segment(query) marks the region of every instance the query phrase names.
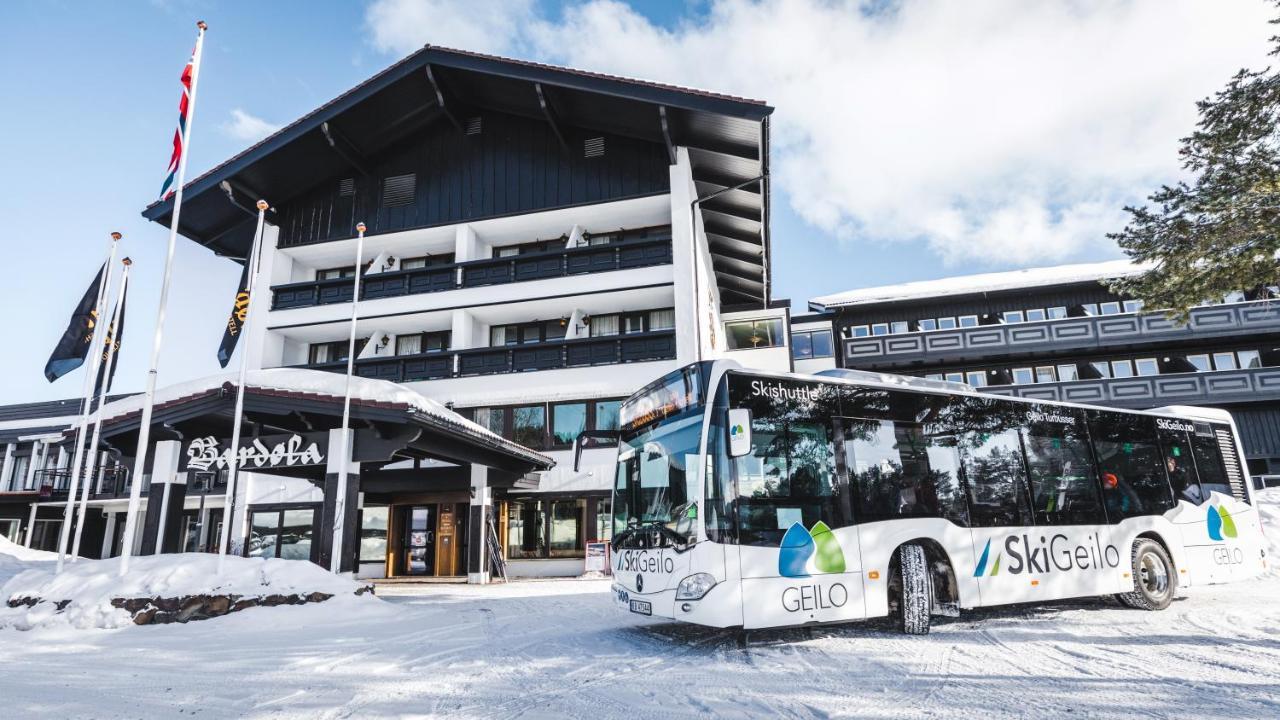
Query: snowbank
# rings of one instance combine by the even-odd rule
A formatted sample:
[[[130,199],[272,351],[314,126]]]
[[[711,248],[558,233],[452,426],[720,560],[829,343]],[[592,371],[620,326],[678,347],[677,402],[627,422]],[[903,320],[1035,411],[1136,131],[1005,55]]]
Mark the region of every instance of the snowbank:
[[[12,542],[5,538],[0,536],[0,561],[6,556],[26,562],[57,561],[57,554],[53,552],[30,549]]]
[[[1280,575],[1280,488],[1270,488],[1253,493],[1264,536],[1264,547],[1267,553],[1267,573],[1274,575]]]
[[[317,593],[336,598],[355,598],[362,584],[328,572],[311,562],[291,560],[227,557],[223,574],[217,575],[217,555],[190,553],[132,558],[128,574],[119,577],[119,559],[85,560],[67,564],[60,576],[47,561],[17,561],[27,567],[0,586],[0,625],[27,629],[48,624],[62,623],[81,628],[110,628],[134,624],[133,614],[118,606],[120,600],[187,598],[201,596],[225,596],[251,600],[285,596],[307,597]]]

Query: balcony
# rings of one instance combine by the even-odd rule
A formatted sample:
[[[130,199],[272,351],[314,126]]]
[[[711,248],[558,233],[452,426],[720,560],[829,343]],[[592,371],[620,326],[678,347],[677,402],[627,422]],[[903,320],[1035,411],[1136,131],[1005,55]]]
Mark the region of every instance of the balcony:
[[[629,239],[605,245],[570,248],[375,274],[364,276],[361,285],[361,300],[385,298],[512,283],[667,264],[672,263],[672,245],[669,237]],[[273,286],[272,311],[350,302],[353,294],[353,278],[300,282]]]
[[[1125,347],[1196,339],[1231,338],[1254,333],[1280,333],[1280,302],[1264,300],[1204,307],[1193,309],[1187,325],[1180,327],[1160,313],[1137,313],[1070,318],[1004,325],[994,325],[845,339],[841,341],[846,366],[865,369],[885,369],[980,360],[1000,356],[1069,354],[1099,350],[1116,351]]]
[[[556,341],[531,344],[461,350],[384,358],[356,359],[355,372],[358,376],[400,382],[410,382],[451,378],[666,360],[676,358],[675,330],[663,330],[642,333]],[[303,366],[308,368],[341,373],[346,373],[346,360]]]
[[[984,387],[979,390],[991,394],[1031,399],[1050,400],[1142,409],[1173,404],[1187,405],[1219,404],[1280,399],[1280,366],[1248,369],[1175,374],[1129,378],[1118,378]]]

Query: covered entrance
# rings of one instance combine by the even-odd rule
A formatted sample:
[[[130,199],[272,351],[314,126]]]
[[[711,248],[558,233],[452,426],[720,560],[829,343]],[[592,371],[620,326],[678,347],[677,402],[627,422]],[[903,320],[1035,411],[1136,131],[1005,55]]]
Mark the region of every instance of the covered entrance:
[[[553,467],[551,459],[494,434],[413,391],[388,381],[352,378],[351,443],[343,443],[341,427],[344,376],[321,371],[278,369],[249,372],[246,387],[239,461],[244,471],[234,489],[229,531],[233,553],[270,558],[305,559],[349,573],[381,562],[387,577],[466,577],[473,582],[487,582],[493,490],[537,483],[531,473]],[[216,376],[157,391],[152,433],[156,441],[148,454],[149,481],[142,490],[146,501],[141,552],[180,552],[201,547],[183,510],[189,478],[226,472],[236,390],[231,376]],[[103,448],[130,466],[136,449],[141,399],[134,397],[104,406]],[[346,482],[340,476],[343,445],[348,447]],[[370,557],[368,547],[382,548],[382,557]],[[382,527],[361,528],[380,519]],[[384,508],[365,516],[364,508]]]

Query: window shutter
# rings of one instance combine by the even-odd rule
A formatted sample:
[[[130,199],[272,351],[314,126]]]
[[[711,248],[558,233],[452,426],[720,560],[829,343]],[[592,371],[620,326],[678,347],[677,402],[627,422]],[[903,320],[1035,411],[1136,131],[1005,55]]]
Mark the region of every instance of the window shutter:
[[[605,139],[602,137],[589,138],[584,141],[584,157],[588,158],[599,157],[605,155]]]
[[[413,203],[416,190],[416,174],[411,173],[407,174],[386,177],[383,182],[382,207],[386,208],[404,206],[409,205]]]

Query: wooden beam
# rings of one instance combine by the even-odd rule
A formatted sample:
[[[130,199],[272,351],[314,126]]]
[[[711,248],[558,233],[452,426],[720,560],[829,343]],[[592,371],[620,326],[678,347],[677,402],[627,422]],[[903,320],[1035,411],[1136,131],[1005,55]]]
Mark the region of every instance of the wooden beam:
[[[451,107],[447,103],[442,87],[435,76],[432,64],[429,63],[424,66],[426,75],[430,83],[436,99],[437,104],[441,109],[460,134],[465,134],[465,129],[458,117],[455,116]]]
[[[368,177],[372,175],[363,156],[353,143],[334,126],[327,122],[322,122],[320,128],[325,139],[330,148],[340,157],[360,172],[363,176]]]
[[[550,105],[547,95],[540,82],[535,82],[534,87],[542,113],[560,144],[563,151],[568,155],[570,151],[568,144],[562,132],[554,110]]]
[[[658,106],[661,131],[669,157],[669,163],[674,166],[677,162],[677,157],[675,147],[671,137],[667,109],[663,104]]]

